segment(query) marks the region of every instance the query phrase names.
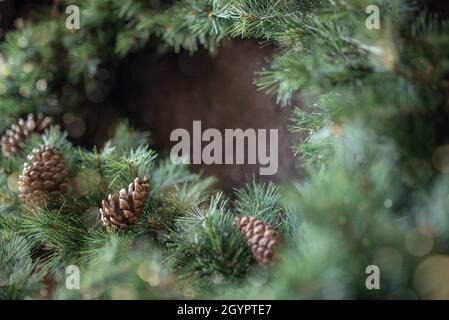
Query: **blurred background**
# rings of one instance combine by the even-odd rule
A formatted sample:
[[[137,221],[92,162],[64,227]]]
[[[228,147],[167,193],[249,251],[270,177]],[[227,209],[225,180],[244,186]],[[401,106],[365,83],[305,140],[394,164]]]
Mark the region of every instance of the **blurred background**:
[[[287,130],[292,109],[288,107],[279,107],[273,98],[258,90],[253,81],[256,72],[261,70],[268,65],[269,60],[276,48],[270,45],[264,45],[253,39],[238,39],[223,43],[216,56],[211,57],[209,53],[201,50],[192,55],[185,52],[178,54],[169,53],[159,56],[143,51],[129,56],[122,61],[111,90],[105,94],[100,88],[86,93],[90,101],[73,112],[61,116],[60,122],[70,134],[72,141],[85,147],[101,146],[112,134],[119,121],[127,117],[133,126],[141,130],[148,130],[151,134],[152,147],[162,154],[168,154],[170,147],[175,144],[169,140],[170,132],[178,127],[192,131],[192,120],[201,120],[203,129],[216,128],[223,132],[225,128],[279,129],[279,170],[275,176],[258,176],[259,165],[196,165],[191,167],[195,171],[202,171],[207,175],[215,175],[219,181],[218,187],[227,192],[241,185],[254,175],[261,181],[272,180],[276,182],[292,178],[297,172],[295,168],[297,164],[290,148],[298,138]],[[5,31],[12,29],[23,20],[31,19],[42,10],[42,5],[52,6],[54,11],[60,5],[59,1],[43,0],[0,0],[1,24],[0,39],[3,39]],[[109,70],[103,69],[104,77],[107,79]],[[295,100],[294,105],[301,104]]]

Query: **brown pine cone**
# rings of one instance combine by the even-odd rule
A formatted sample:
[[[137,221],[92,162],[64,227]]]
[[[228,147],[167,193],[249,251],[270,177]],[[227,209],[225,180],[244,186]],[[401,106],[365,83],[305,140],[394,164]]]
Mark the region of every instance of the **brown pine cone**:
[[[29,114],[26,119],[19,119],[18,123],[12,125],[10,129],[6,130],[6,131],[2,138],[1,143],[2,147],[2,151],[4,155],[15,155],[19,153],[22,149],[27,140],[28,140],[33,132],[39,134],[43,134],[45,130],[52,126],[52,119],[41,114],[39,114],[36,118],[33,114]]]
[[[276,248],[280,242],[281,238],[279,233],[268,225],[251,216],[245,216],[243,217],[236,217],[234,223],[237,225],[247,241],[247,242],[250,247],[254,257],[259,264],[266,267],[273,265],[276,260],[277,256]]]
[[[24,168],[22,173],[19,177],[19,188],[20,196],[26,203],[33,204],[40,204],[52,197],[64,193],[68,186],[69,178],[69,174],[62,153],[51,147],[45,146],[38,149],[34,149],[31,155],[28,156],[29,162],[24,164]]]
[[[99,209],[103,224],[109,231],[114,229],[123,231],[126,230],[136,222],[142,213],[145,203],[147,200],[150,187],[150,183],[148,177],[144,177],[143,179],[136,178],[129,186],[128,191],[124,189],[120,190],[119,197],[115,195],[110,194],[107,200],[102,200],[102,208]]]

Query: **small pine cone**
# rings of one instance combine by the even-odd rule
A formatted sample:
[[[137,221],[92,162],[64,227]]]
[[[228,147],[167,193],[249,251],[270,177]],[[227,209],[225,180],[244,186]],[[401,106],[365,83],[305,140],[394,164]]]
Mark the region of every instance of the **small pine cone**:
[[[68,186],[69,178],[68,170],[65,163],[62,153],[51,147],[45,146],[38,149],[34,149],[31,155],[28,156],[29,163],[25,163],[23,171],[19,178],[19,188],[20,196],[26,203],[33,204],[41,204],[50,198],[64,193]]]
[[[6,131],[1,140],[2,150],[3,154],[9,156],[18,154],[22,149],[24,145],[31,135],[33,133],[43,134],[45,130],[52,126],[52,119],[41,114],[39,114],[36,118],[33,114],[29,114],[26,119],[19,119],[18,123],[12,125],[10,129],[6,130]]]
[[[278,232],[268,225],[251,216],[245,216],[235,218],[235,224],[237,225],[247,241],[247,242],[250,247],[254,257],[259,264],[265,267],[273,265],[276,260],[277,256],[276,248],[280,242],[281,238],[279,232]]]
[[[128,191],[124,189],[120,190],[119,197],[115,195],[110,194],[107,200],[102,200],[102,208],[99,209],[103,225],[109,230],[115,229],[124,231],[134,224],[142,214],[145,203],[147,200],[150,187],[150,183],[148,177],[144,177],[143,179],[136,178],[129,186]]]

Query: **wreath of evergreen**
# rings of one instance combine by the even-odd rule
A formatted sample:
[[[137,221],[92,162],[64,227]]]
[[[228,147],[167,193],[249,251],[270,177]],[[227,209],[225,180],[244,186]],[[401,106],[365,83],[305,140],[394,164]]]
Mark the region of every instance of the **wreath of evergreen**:
[[[294,148],[303,158],[307,177],[282,191],[272,184],[261,185],[252,181],[229,197],[213,190],[214,179],[190,173],[188,168],[158,158],[148,146],[148,133],[135,131],[125,122],[118,127],[115,136],[100,149],[73,148],[65,133],[53,124],[42,133],[28,130],[16,154],[1,154],[0,192],[0,298],[11,299],[49,297],[47,280],[51,280],[51,297],[56,298],[322,298],[447,298],[449,261],[449,153],[447,127],[449,116],[449,24],[443,11],[436,15],[432,2],[396,1],[193,0],[177,1],[117,0],[63,1],[62,6],[76,4],[81,8],[81,30],[69,31],[65,26],[66,15],[46,12],[32,21],[18,22],[16,31],[8,32],[0,52],[0,132],[5,132],[26,113],[57,115],[106,95],[114,82],[114,71],[125,56],[142,49],[158,55],[168,51],[196,51],[200,46],[215,54],[224,38],[250,37],[275,44],[278,48],[270,68],[256,73],[256,86],[276,96],[279,104],[288,106],[293,96],[300,93],[306,98],[307,109],[297,107],[293,113],[291,131],[307,131],[308,137]],[[382,29],[365,29],[366,6],[374,3],[381,9]],[[382,283],[380,290],[367,290],[365,268],[373,264],[380,267]],[[67,290],[65,269],[72,264],[81,268],[81,289]],[[20,193],[34,191],[43,184],[52,196],[41,203],[23,201]],[[278,260],[269,268],[257,265],[272,255],[270,240]],[[56,164],[61,172],[49,174],[46,168]],[[25,166],[28,154],[34,163]]]

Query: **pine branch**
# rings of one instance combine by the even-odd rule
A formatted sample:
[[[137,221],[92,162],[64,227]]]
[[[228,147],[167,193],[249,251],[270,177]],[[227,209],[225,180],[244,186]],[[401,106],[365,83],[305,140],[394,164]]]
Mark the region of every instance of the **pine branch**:
[[[0,229],[0,263],[1,267],[0,272],[0,299],[24,299],[30,297],[34,297],[38,295],[41,288],[42,288],[43,272],[37,269],[38,262],[32,260],[32,256],[33,242],[26,238],[17,236],[10,236],[3,234]]]
[[[251,260],[251,254],[246,246],[243,238],[239,231],[233,224],[234,218],[227,209],[227,202],[221,193],[211,199],[208,207],[197,207],[176,219],[176,228],[170,233],[168,262],[172,265],[179,276],[179,280],[186,286],[204,288],[212,290],[233,282],[244,277],[247,268]]]
[[[235,192],[236,199],[233,204],[238,215],[245,216],[254,216],[255,218],[264,222],[276,229],[280,229],[284,232],[291,226],[291,222],[288,219],[288,212],[281,204],[281,198],[279,188],[271,182],[266,185],[258,185],[254,178],[253,180],[240,189],[236,189]]]

